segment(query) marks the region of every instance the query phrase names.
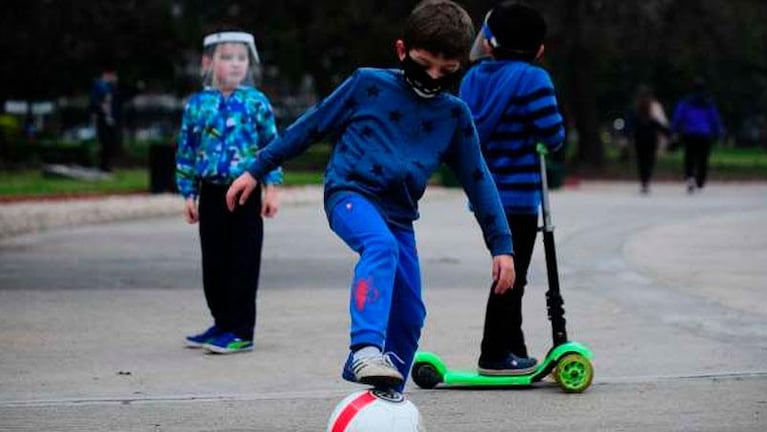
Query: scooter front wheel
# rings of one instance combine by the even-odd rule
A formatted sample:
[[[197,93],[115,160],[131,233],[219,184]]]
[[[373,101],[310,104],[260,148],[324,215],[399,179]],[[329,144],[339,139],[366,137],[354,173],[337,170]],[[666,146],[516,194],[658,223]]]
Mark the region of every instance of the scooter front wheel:
[[[418,362],[414,364],[411,374],[414,382],[420,387],[426,389],[432,389],[442,382],[443,382],[443,377],[436,368],[432,364],[424,362]]]
[[[579,393],[584,391],[591,385],[594,374],[593,367],[590,361],[583,355],[576,353],[571,353],[560,358],[553,373],[555,379],[563,391],[570,393]]]

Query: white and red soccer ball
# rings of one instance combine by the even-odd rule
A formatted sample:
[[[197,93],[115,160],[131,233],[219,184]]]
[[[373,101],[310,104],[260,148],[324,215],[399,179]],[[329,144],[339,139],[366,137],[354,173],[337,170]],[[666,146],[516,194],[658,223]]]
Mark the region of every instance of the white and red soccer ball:
[[[352,393],[342,400],[335,408],[329,419],[327,432],[425,432],[420,414],[416,406],[399,393],[374,390],[365,390]]]

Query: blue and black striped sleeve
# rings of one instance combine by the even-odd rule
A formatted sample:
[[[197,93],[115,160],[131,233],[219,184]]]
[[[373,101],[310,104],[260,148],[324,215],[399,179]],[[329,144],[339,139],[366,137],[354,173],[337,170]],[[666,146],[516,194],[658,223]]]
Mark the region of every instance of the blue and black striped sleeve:
[[[536,140],[545,143],[551,151],[555,151],[563,144],[565,137],[565,130],[562,117],[560,113],[553,84],[548,73],[543,69],[536,67],[531,70],[532,76],[528,92],[518,98],[520,103],[524,106],[524,115]]]

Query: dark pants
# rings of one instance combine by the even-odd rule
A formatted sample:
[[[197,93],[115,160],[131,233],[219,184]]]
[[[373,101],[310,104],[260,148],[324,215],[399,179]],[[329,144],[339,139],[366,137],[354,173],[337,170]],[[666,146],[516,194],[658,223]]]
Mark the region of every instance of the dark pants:
[[[103,171],[108,172],[112,171],[114,159],[116,155],[118,147],[118,131],[117,127],[104,124],[99,124],[97,127],[97,138],[100,146],[99,163],[99,168]]]
[[[229,185],[202,183],[199,200],[199,230],[201,242],[204,293],[216,326],[225,331],[229,331],[246,340],[253,340],[256,315],[256,294],[258,286],[263,238],[263,220],[261,216],[261,192],[259,188],[254,191],[244,206],[238,206],[233,213],[226,208],[225,195]]]
[[[708,137],[696,136],[684,136],[683,140],[685,152],[684,158],[685,176],[686,179],[694,178],[697,186],[701,188],[705,185],[707,174],[709,158],[712,144],[712,140]]]
[[[643,186],[647,186],[651,180],[656,160],[657,141],[649,142],[645,142],[637,141],[635,145],[636,154],[638,166],[638,172],[640,181]]]
[[[514,249],[514,260],[516,279],[512,289],[501,295],[493,293],[491,289],[487,304],[480,358],[486,361],[495,361],[504,359],[509,353],[522,357],[528,357],[522,329],[522,300],[527,282],[527,274],[533,250],[538,228],[538,216],[534,214],[506,214],[511,230]]]

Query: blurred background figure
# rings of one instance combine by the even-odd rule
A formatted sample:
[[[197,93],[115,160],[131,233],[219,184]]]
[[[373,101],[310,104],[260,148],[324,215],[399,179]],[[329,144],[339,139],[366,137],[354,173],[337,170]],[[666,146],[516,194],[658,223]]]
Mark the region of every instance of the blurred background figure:
[[[670,123],[662,103],[656,97],[652,88],[648,87],[652,101],[650,105],[650,116],[662,126],[666,129],[657,133],[657,137],[658,149],[656,153],[657,155],[664,154],[671,142]]]
[[[640,187],[640,192],[647,195],[650,190],[650,182],[652,177],[661,138],[666,141],[669,134],[668,123],[662,105],[657,101],[651,88],[645,85],[641,85],[638,90],[634,109],[630,123],[630,128],[635,150]]]
[[[717,108],[707,89],[704,78],[699,77],[694,80],[692,93],[682,98],[677,105],[674,112],[672,124],[672,130],[681,140],[684,147],[684,170],[688,194],[704,187],[706,180],[710,153],[713,142],[721,137],[724,131],[721,119]]]
[[[104,67],[100,77],[95,80],[91,93],[90,106],[93,120],[95,124],[99,146],[99,168],[105,172],[112,172],[113,163],[119,147],[119,118],[120,102],[118,96],[117,89],[118,75],[113,67]]]

